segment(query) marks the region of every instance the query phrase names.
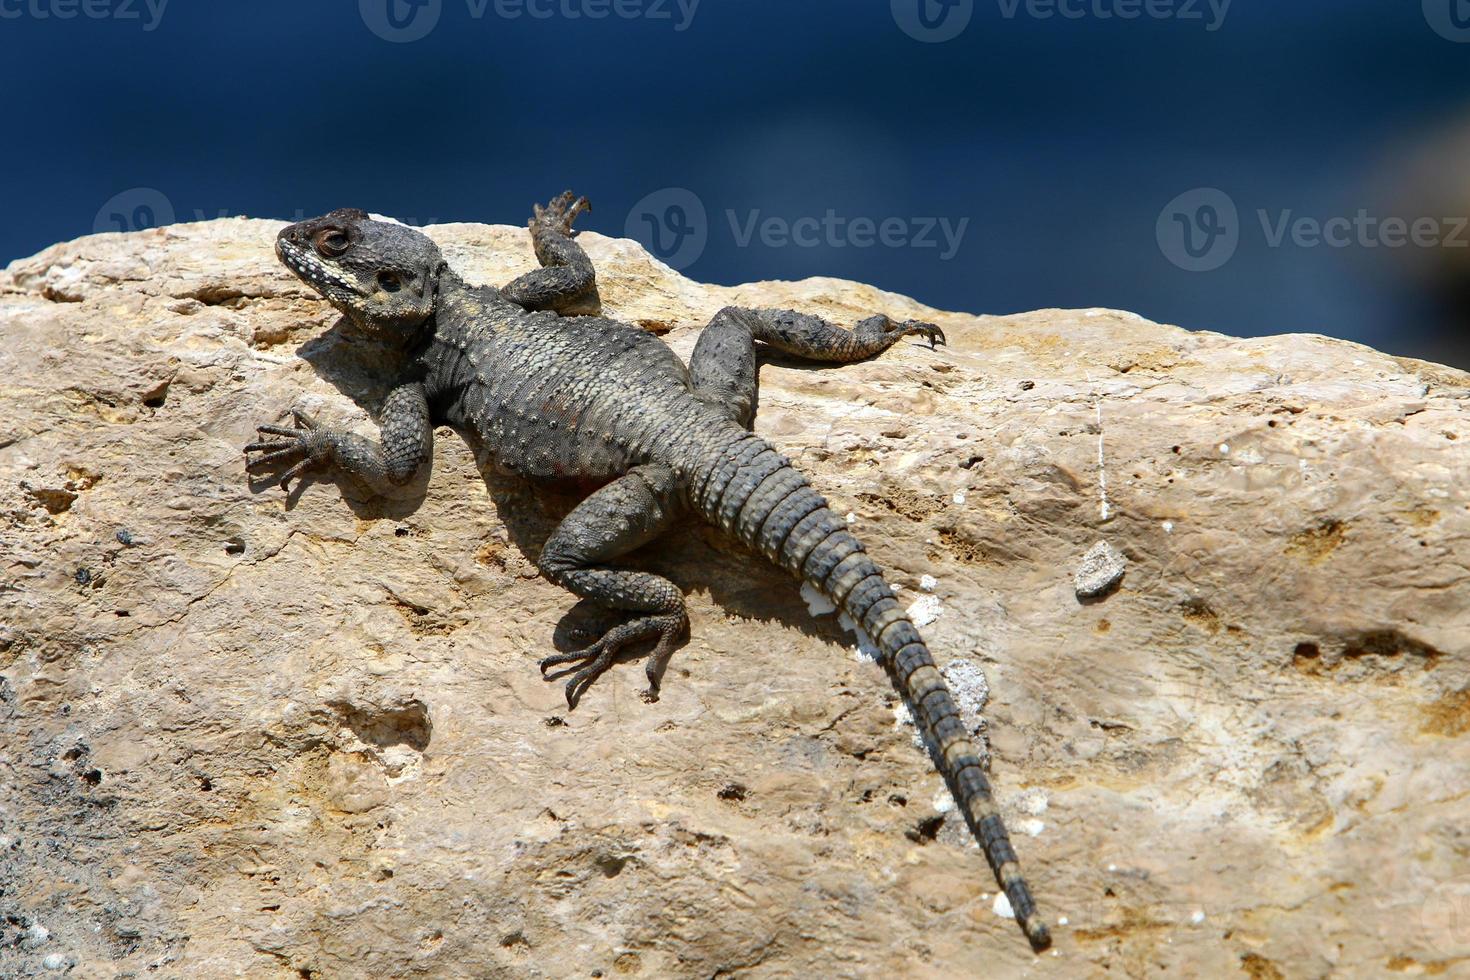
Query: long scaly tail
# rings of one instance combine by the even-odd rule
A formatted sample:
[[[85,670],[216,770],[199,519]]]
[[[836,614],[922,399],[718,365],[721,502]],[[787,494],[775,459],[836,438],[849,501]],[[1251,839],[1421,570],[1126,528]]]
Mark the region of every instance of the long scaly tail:
[[[862,545],[788,460],[758,437],[739,429],[693,480],[689,490],[692,503],[710,520],[830,599],[871,637],[894,684],[906,700],[919,726],[937,749],[939,766],[952,794],[985,855],[1033,949],[1044,950],[1051,942],[1021,871],[977,751],[967,733],[954,700],[928,648]]]

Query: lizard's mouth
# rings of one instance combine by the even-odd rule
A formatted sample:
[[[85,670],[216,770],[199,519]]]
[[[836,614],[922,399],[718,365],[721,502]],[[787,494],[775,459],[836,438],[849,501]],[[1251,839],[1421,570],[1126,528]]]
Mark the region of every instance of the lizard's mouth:
[[[283,236],[276,239],[275,250],[280,261],[296,276],[333,303],[346,303],[359,298],[363,295],[355,283],[328,265],[310,248]]]

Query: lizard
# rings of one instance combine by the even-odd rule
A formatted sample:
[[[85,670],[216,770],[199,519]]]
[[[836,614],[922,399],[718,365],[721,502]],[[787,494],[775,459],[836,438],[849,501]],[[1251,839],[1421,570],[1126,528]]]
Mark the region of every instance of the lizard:
[[[687,365],[660,339],[644,329],[602,316],[595,270],[572,224],[590,204],[569,191],[534,209],[528,226],[540,267],[499,288],[465,282],[424,232],[346,208],[283,227],[274,244],[279,261],[385,350],[392,385],[378,413],[379,440],[326,426],[296,410],[293,425],[263,424],[245,449],[249,473],[277,471],[282,487],[311,469],[333,468],[369,484],[406,484],[432,456],[434,427],[442,423],[474,434],[504,470],[535,480],[562,480],[596,487],[555,527],[535,561],[542,575],[580,597],[633,615],[584,649],[544,657],[539,669],[551,681],[565,676],[570,709],[625,648],[649,640],[647,700],[656,700],[666,663],[690,625],[682,590],[666,577],[614,565],[615,559],[663,535],[687,514],[704,518],[822,594],[865,632],[930,745],[932,755],[1034,951],[1045,950],[1051,939],[1019,867],[981,758],[929,649],[863,545],[787,458],[753,431],[759,344],[815,362],[848,363],[876,356],[909,335],[944,344],[944,333],[933,324],[874,315],[847,329],[796,311],[726,307],[702,331]]]

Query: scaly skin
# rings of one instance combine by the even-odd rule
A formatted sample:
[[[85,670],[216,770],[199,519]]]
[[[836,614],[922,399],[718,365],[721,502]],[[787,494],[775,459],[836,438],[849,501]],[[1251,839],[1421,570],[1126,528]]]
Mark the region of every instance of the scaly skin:
[[[659,340],[643,330],[591,314],[599,309],[593,265],[575,240],[571,224],[588,203],[568,192],[536,211],[529,225],[541,268],[500,289],[470,285],[453,272],[428,237],[400,225],[370,220],[362,211],[342,210],[283,229],[276,246],[283,263],[389,350],[397,380],[381,411],[379,444],[296,415],[297,427],[261,425],[262,440],[247,446],[251,470],[285,467],[282,483],[314,467],[333,466],[370,483],[405,483],[431,455],[435,423],[473,431],[506,470],[531,478],[567,479],[598,487],[554,531],[538,559],[543,574],[579,596],[635,614],[588,648],[543,659],[542,670],[570,667],[567,700],[572,707],[624,646],[655,639],[647,667],[652,701],[671,651],[689,626],[682,593],[675,584],[655,574],[612,567],[609,562],[664,533],[686,512],[700,515],[828,597],[872,638],[890,675],[936,750],[939,767],[1035,950],[1051,942],[1021,874],[977,751],[926,645],[860,543],[787,459],[749,430],[756,399],[756,341],[814,361],[847,362],[872,357],[909,334],[943,343],[937,326],[874,316],[849,331],[791,311],[726,308],[703,331],[688,368]]]

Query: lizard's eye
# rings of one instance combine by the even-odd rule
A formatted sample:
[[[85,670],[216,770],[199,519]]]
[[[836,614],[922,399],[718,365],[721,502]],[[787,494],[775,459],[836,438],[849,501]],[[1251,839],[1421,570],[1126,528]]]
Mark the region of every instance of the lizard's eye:
[[[351,243],[347,235],[343,230],[336,228],[327,228],[317,233],[313,239],[313,243],[317,251],[323,256],[329,258],[336,258],[346,253],[350,247]]]
[[[399,291],[402,287],[401,279],[396,273],[384,271],[378,273],[377,278],[378,285],[385,291],[390,293]]]

